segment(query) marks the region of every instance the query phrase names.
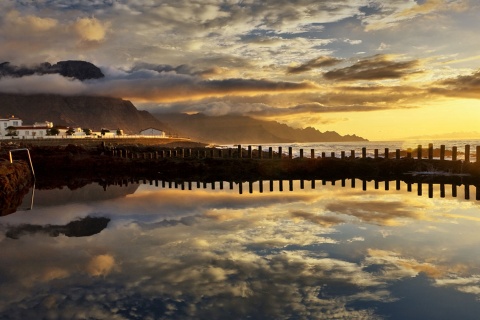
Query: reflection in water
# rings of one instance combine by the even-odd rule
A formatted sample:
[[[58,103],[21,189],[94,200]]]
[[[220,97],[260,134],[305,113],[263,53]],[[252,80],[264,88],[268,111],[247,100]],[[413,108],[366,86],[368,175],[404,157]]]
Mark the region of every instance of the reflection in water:
[[[291,181],[217,182],[146,181],[141,185],[104,186],[94,184],[82,189],[65,191],[71,200],[48,203],[60,194],[37,189],[34,209],[0,218],[1,235],[21,224],[42,225],[63,225],[84,217],[105,217],[111,219],[106,229],[90,237],[76,238],[63,236],[51,237],[42,233],[27,234],[16,240],[1,237],[2,253],[0,257],[0,318],[5,319],[248,319],[477,319],[480,309],[479,206],[477,201],[465,201],[472,186],[407,183],[403,181]],[[423,190],[419,198],[414,190]]]
[[[62,226],[58,225],[49,225],[45,226],[25,224],[8,228],[6,235],[8,238],[17,239],[21,236],[29,234],[43,233],[53,237],[58,237],[61,233],[68,237],[78,237],[91,236],[99,233],[106,228],[110,219],[101,217],[91,217],[87,216],[85,218],[70,222],[67,224]]]

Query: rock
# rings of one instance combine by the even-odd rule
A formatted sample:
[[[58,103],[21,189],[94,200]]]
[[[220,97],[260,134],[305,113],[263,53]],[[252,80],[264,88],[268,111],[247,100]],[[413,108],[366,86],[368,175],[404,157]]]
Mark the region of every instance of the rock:
[[[16,77],[30,76],[35,74],[39,75],[52,74],[59,74],[65,77],[74,78],[82,81],[86,80],[103,78],[105,76],[100,69],[92,63],[84,61],[72,61],[60,61],[53,65],[47,62],[32,66],[16,66],[6,62],[0,64],[0,78],[5,76]]]

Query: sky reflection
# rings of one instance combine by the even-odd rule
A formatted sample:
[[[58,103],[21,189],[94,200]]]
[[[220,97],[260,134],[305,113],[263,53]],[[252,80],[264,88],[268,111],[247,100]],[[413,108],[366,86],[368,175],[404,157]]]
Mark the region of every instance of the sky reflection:
[[[238,187],[212,190],[194,187],[190,190],[166,189],[148,185],[106,188],[112,197],[98,195],[100,186],[92,185],[74,191],[69,204],[60,199],[56,205],[53,199],[60,198],[58,189],[55,197],[45,191],[37,193],[39,202],[50,204],[35,206],[33,211],[20,212],[0,218],[2,253],[0,257],[0,318],[11,319],[39,318],[58,319],[106,318],[111,319],[202,319],[210,318],[299,319],[362,318],[368,319],[475,318],[480,310],[480,299],[479,210],[477,202],[454,198],[429,198],[404,190],[389,192],[372,188],[366,191],[327,184],[310,188],[295,180],[293,191],[276,191],[268,192],[269,182],[265,182],[265,191],[239,194]],[[16,240],[4,237],[9,227],[24,224],[63,224],[85,216],[109,217],[111,221],[105,230],[91,237],[71,238],[62,235],[53,238],[43,234],[26,235]],[[87,194],[95,195],[94,200],[89,200]]]

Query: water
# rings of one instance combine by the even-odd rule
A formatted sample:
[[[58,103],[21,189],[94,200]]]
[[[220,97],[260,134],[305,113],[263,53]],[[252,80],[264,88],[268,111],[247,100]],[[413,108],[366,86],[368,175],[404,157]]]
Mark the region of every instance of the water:
[[[379,155],[383,156],[385,148],[389,148],[389,152],[395,152],[396,149],[405,150],[411,148],[415,153],[418,145],[422,145],[422,148],[428,148],[429,143],[433,143],[434,148],[440,148],[441,145],[445,145],[446,150],[452,150],[452,147],[457,147],[459,152],[457,159],[464,160],[465,145],[470,145],[471,155],[470,160],[475,162],[475,147],[480,145],[480,140],[410,140],[406,141],[376,141],[346,142],[300,143],[280,143],[250,144],[252,148],[256,148],[260,145],[265,152],[271,146],[274,151],[278,151],[278,147],[282,146],[282,152],[288,155],[288,147],[292,147],[293,157],[299,157],[300,153],[300,149],[304,149],[304,157],[310,157],[310,150],[314,148],[316,157],[320,156],[323,151],[329,158],[332,152],[336,153],[336,157],[340,157],[340,152],[345,151],[348,157],[353,149],[358,158],[361,154],[363,147],[367,148],[367,157],[373,157],[375,148],[379,150]],[[234,145],[228,145],[224,147],[234,147]],[[248,144],[241,145],[246,148]],[[446,159],[450,159],[447,155]]]
[[[26,195],[22,210],[0,218],[0,241],[2,249],[0,256],[0,319],[367,319],[477,319],[480,312],[480,187],[471,185],[408,184],[401,182],[347,180],[343,181],[257,181],[238,183],[223,182],[193,183],[149,181],[144,184],[113,185],[106,188],[94,182],[78,189],[37,190]],[[70,222],[87,217],[110,219],[108,225],[89,236],[68,236],[62,231]]]

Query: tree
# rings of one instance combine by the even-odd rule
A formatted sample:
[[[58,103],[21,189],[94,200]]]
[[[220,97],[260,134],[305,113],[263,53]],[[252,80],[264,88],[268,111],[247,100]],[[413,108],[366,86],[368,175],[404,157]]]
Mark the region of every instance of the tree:
[[[92,134],[92,130],[88,128],[83,128],[82,131],[88,136]]]
[[[103,129],[102,127],[101,131],[101,135],[103,135],[104,137],[105,133],[110,132],[111,131],[107,129]]]
[[[47,131],[47,135],[57,135],[61,132],[60,131],[58,128],[54,127],[48,130]]]
[[[76,131],[72,128],[68,128],[68,131],[67,129],[66,134],[70,136],[74,134],[75,132]]]
[[[116,135],[120,136],[123,135],[123,130],[119,129],[117,129],[116,134]]]
[[[17,132],[15,127],[13,126],[9,126],[5,129],[9,132],[5,135],[8,136],[17,136]]]

